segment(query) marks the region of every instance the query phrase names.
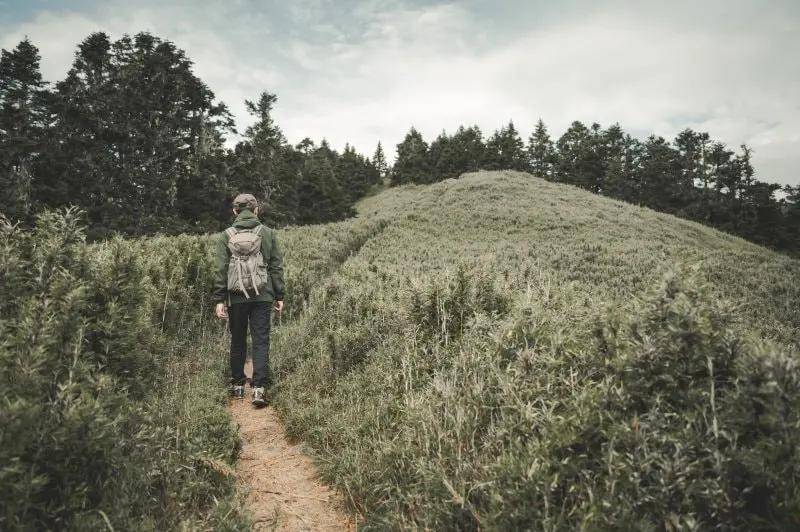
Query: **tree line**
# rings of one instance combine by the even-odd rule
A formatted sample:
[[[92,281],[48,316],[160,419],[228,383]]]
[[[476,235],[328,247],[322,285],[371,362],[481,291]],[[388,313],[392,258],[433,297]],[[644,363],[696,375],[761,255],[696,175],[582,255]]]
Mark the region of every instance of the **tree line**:
[[[271,116],[276,96],[264,91],[256,101],[245,102],[255,121],[233,148],[226,147],[225,137],[236,132],[233,118],[224,104],[214,103],[214,93],[193,73],[191,60],[172,43],[144,32],[113,41],[104,33],[93,33],[80,43],[65,79],[54,84],[42,80],[39,50],[26,38],[12,51],[2,50],[0,57],[0,210],[6,217],[28,223],[39,210],[75,204],[86,211],[91,238],[101,238],[117,231],[128,235],[215,231],[230,223],[230,198],[240,190],[251,191],[265,201],[268,222],[279,225],[326,222],[351,215],[353,203],[382,178],[378,166],[349,146],[340,154],[323,141],[318,144],[307,138],[295,146],[290,145]]]
[[[576,121],[554,142],[541,119],[525,143],[511,121],[485,139],[479,127],[460,127],[451,135],[443,132],[429,144],[414,127],[397,146],[395,162],[391,169],[380,142],[371,159],[346,146],[340,154],[325,141],[317,143],[307,138],[292,146],[272,117],[277,97],[267,92],[245,105],[254,120],[233,148],[226,146],[226,136],[238,133],[226,105],[214,102],[214,93],[193,73],[191,60],[172,43],[145,32],[113,41],[104,33],[93,33],[78,45],[72,65],[64,80],[52,84],[42,80],[39,50],[26,37],[14,50],[0,52],[0,212],[11,219],[29,222],[40,209],[76,205],[86,211],[91,239],[117,232],[131,235],[215,231],[230,223],[229,199],[240,190],[252,191],[265,202],[268,222],[279,226],[333,221],[353,214],[353,204],[388,175],[391,184],[430,183],[480,169],[514,169],[701,222],[779,249],[800,250],[800,186],[784,187],[756,179],[749,146],[735,151],[704,133],[686,129],[671,141],[653,135],[643,141],[626,134],[618,124],[605,128]]]
[[[576,120],[559,139],[552,140],[543,121],[539,120],[526,144],[511,121],[484,140],[481,128],[460,126],[451,136],[444,131],[429,144],[413,126],[397,148],[397,156],[391,175],[391,184],[427,183],[456,177],[465,172],[483,169],[510,169],[528,172],[551,181],[572,184],[591,191],[707,224],[765,245],[784,250],[800,250],[800,186],[784,186],[758,180],[751,162],[752,150],[745,144],[736,152],[721,142],[712,140],[708,133],[684,129],[672,142],[654,134],[643,141],[629,136],[617,123],[605,129],[596,123],[588,126]]]

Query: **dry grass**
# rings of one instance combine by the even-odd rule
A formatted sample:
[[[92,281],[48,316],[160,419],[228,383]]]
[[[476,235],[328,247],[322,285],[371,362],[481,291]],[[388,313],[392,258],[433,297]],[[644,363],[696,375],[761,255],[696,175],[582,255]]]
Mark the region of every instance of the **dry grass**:
[[[797,413],[780,405],[798,405],[796,352],[800,339],[800,267],[797,261],[703,226],[513,172],[484,172],[432,185],[395,188],[361,202],[359,220],[340,225],[380,223],[386,227],[363,241],[348,259],[309,286],[303,315],[278,331],[272,361],[279,380],[276,396],[291,433],[306,438],[318,453],[326,478],[346,492],[372,527],[595,529],[726,527],[749,528],[798,526],[798,494],[794,464],[798,439]],[[289,232],[294,246],[309,246],[303,235],[320,230],[299,228]]]

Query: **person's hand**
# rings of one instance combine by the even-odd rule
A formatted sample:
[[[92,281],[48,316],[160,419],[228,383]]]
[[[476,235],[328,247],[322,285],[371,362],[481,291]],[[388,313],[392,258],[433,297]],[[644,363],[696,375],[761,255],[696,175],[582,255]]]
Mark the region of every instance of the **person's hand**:
[[[227,319],[228,317],[227,309],[225,304],[223,303],[218,303],[215,308],[215,314],[217,318],[223,319]]]
[[[279,300],[274,302],[274,309],[277,313],[281,313],[284,307],[284,302],[283,300]]]

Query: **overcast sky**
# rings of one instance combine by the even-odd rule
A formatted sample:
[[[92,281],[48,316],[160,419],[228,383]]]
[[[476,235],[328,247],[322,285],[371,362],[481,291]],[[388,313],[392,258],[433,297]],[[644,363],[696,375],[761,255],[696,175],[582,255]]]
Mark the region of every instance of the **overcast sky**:
[[[114,37],[145,30],[177,43],[196,64],[195,71],[234,113],[240,131],[250,122],[243,105],[265,89],[279,96],[275,117],[290,141],[327,138],[338,149],[348,142],[370,155],[380,138],[390,154],[412,124],[430,140],[443,129],[452,132],[459,124],[478,124],[487,135],[511,118],[526,138],[540,116],[556,137],[574,120],[607,125],[616,122],[636,137],[654,133],[671,138],[686,126],[704,131],[731,146],[750,144],[761,180],[798,184],[800,175],[800,1],[568,1],[460,2],[389,1],[188,1],[76,0],[72,1],[0,0],[0,47],[11,49],[26,35],[41,49],[43,74],[50,81],[61,79],[68,69],[77,43],[94,31],[104,31]]]

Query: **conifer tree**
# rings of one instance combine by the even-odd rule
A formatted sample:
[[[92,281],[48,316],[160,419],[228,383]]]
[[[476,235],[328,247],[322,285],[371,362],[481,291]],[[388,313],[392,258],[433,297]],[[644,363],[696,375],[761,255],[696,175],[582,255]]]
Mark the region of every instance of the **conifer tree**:
[[[467,172],[472,172],[480,170],[483,167],[486,155],[486,147],[483,141],[482,133],[479,126],[475,125],[468,128],[460,126],[452,138],[450,143],[454,160],[453,165],[457,175]]]
[[[299,151],[305,155],[307,155],[316,148],[314,141],[308,137],[304,137],[294,148]]]
[[[588,129],[581,121],[574,121],[557,142],[557,147],[559,155],[559,159],[555,174],[557,181],[571,183],[579,183],[585,181],[589,181],[581,176],[583,169],[583,162],[587,153],[590,149],[590,134]]]
[[[528,158],[530,167],[533,175],[539,177],[549,179],[553,177],[554,168],[557,156],[554,145],[544,123],[541,118],[537,122],[536,126],[529,139],[528,148]]]
[[[641,163],[641,168],[639,188],[639,199],[641,203],[665,212],[675,212],[680,206],[682,191],[680,184],[680,165],[676,152],[663,137],[650,136],[643,146],[644,151]]]
[[[428,154],[428,163],[431,170],[431,180],[436,181],[457,177],[461,171],[457,165],[452,139],[448,136],[446,132],[442,131],[438,137],[431,143]]]
[[[52,129],[53,142],[48,147],[47,181],[62,184],[70,193],[69,202],[79,204],[87,210],[95,238],[112,229],[134,234],[158,231],[172,232],[186,230],[181,216],[192,215],[193,201],[179,201],[180,194],[213,187],[195,171],[206,164],[197,158],[220,154],[208,147],[219,140],[218,133],[231,125],[230,117],[223,105],[213,105],[213,93],[192,73],[192,63],[175,45],[146,33],[123,37],[112,43],[106,34],[94,33],[81,43],[67,78],[58,84],[53,103],[53,113],[57,118]]]
[[[527,157],[524,148],[524,144],[512,121],[509,121],[507,125],[494,133],[489,139],[486,144],[486,149],[485,164],[488,169],[502,169],[524,171],[528,170]]]
[[[39,67],[40,56],[37,48],[26,38],[19,43],[15,49],[10,52],[4,49],[0,53],[0,212],[11,218],[20,219],[30,216],[34,188],[40,184],[34,182],[34,168],[40,151],[47,120],[45,104],[46,93]]]
[[[635,201],[639,197],[640,167],[642,156],[642,147],[640,142],[629,135],[625,134],[622,138],[620,146],[608,151],[608,160],[606,166],[606,174],[604,180],[604,188],[603,193],[612,197],[628,201]]]
[[[708,186],[706,176],[707,175],[705,155],[706,155],[706,147],[709,141],[709,135],[706,133],[699,133],[687,128],[678,134],[674,142],[681,168],[681,181],[684,186],[688,187],[700,185]]]
[[[270,221],[282,221],[290,216],[286,208],[285,198],[296,185],[295,181],[296,175],[280,159],[285,153],[283,149],[286,141],[280,128],[275,124],[272,114],[274,105],[277,101],[277,96],[264,90],[256,101],[245,100],[245,104],[249,114],[255,118],[255,122],[246,128],[243,140],[236,147],[236,163],[232,185],[235,190],[248,190],[257,195],[264,203],[263,212],[268,214]],[[237,193],[232,189],[231,194]]]
[[[337,159],[335,165],[335,174],[349,202],[353,203],[364,196],[370,184],[370,175],[368,171],[368,166],[363,158],[348,144],[341,155]]]
[[[402,142],[397,145],[397,155],[395,163],[392,170],[391,181],[393,185],[412,183],[426,183],[431,181],[431,172],[428,161],[428,146],[418,131],[412,127]]]
[[[49,133],[50,140],[43,155],[43,171],[40,179],[50,206],[78,205],[86,211],[90,226],[94,228],[110,227],[114,225],[110,219],[122,200],[119,196],[120,180],[119,172],[113,170],[115,153],[108,148],[114,145],[114,129],[109,122],[114,113],[111,100],[114,92],[111,82],[111,41],[106,34],[99,32],[90,35],[79,44],[72,66],[65,79],[57,83],[51,104],[51,110],[55,118]],[[93,232],[95,236],[106,233],[102,228]]]
[[[378,178],[383,179],[387,177],[389,173],[389,169],[388,165],[381,142],[379,141],[371,161],[378,173]]]
[[[306,157],[304,163],[298,191],[298,200],[299,206],[297,218],[298,223],[316,223],[332,221],[353,214],[345,191],[341,187],[334,168],[335,160],[331,156],[336,154],[323,142],[321,146],[315,150]]]

